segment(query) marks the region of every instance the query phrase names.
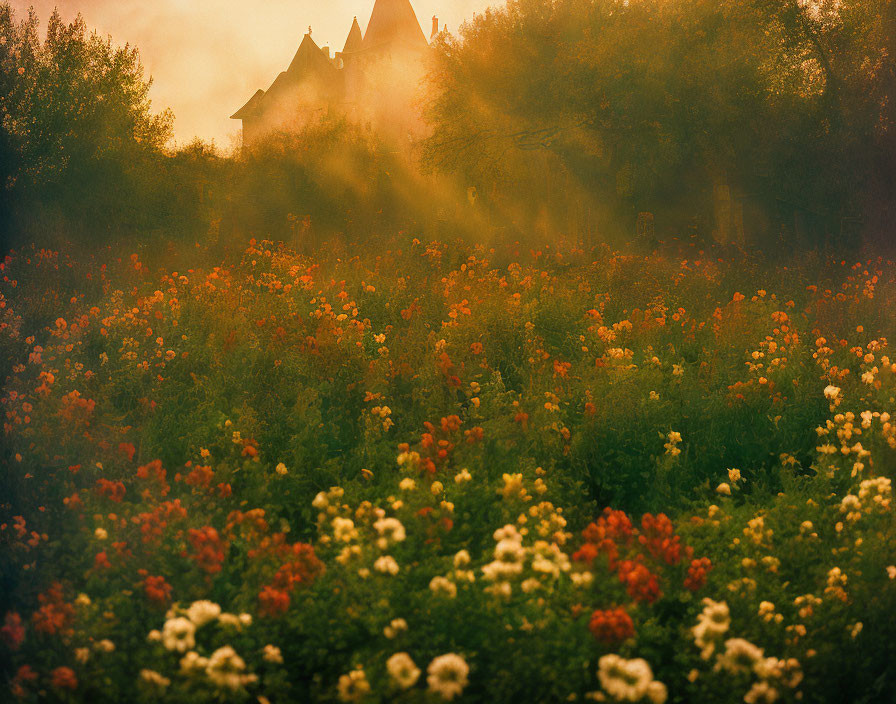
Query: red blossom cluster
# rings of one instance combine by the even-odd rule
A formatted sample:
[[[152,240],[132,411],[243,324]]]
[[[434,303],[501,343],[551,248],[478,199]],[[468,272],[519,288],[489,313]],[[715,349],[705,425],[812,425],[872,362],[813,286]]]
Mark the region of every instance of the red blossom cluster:
[[[702,587],[711,564],[707,558],[693,559],[693,549],[681,543],[680,536],[676,535],[672,521],[664,514],[645,514],[642,518],[640,530],[635,529],[630,519],[624,512],[606,508],[601,516],[583,531],[584,543],[573,555],[574,560],[591,564],[600,555],[605,555],[609,569],[615,572],[631,598],[639,601],[654,602],[662,596],[660,577],[664,565],[674,567],[680,565],[683,559],[691,563],[683,586],[693,591]]]
[[[274,617],[282,614],[290,607],[291,593],[300,586],[310,584],[325,568],[324,564],[317,558],[313,546],[303,543],[288,543],[286,533],[268,534],[269,526],[263,509],[254,509],[246,512],[234,511],[229,514],[224,532],[232,540],[237,533],[241,540],[253,546],[247,551],[247,556],[269,575],[268,569],[274,571],[272,580],[262,588],[259,595],[260,610],[263,615]]]
[[[78,680],[74,671],[70,667],[62,666],[54,669],[51,674],[51,685],[57,689],[62,689],[75,690],[78,685]]]
[[[188,529],[188,539],[195,552],[190,556],[204,572],[210,575],[219,573],[222,569],[222,565],[225,559],[228,546],[227,542],[223,540],[216,529],[211,526],[205,526],[201,529]]]
[[[74,615],[74,607],[64,601],[62,585],[56,581],[45,593],[38,595],[40,607],[32,616],[32,621],[37,632],[50,635],[62,632],[69,626]]]
[[[214,477],[214,472],[210,466],[202,466],[200,465],[193,468],[187,475],[184,481],[189,486],[199,488],[199,487],[208,488]]]
[[[11,692],[17,699],[23,699],[29,694],[25,685],[37,681],[38,675],[30,665],[23,665],[18,668],[15,676],[12,681],[10,686]]]
[[[152,603],[158,606],[166,606],[171,598],[172,586],[168,584],[163,576],[157,576],[149,575],[145,569],[141,569],[137,572],[143,579],[142,585],[148,600]]]
[[[450,415],[441,419],[438,427],[428,421],[424,423],[425,431],[420,438],[420,468],[431,474],[435,474],[439,468],[446,465],[450,454],[457,445],[453,437],[459,430],[462,422],[458,415]],[[398,448],[400,452],[409,452],[410,446],[406,443],[401,443]]]
[[[159,485],[161,496],[165,496],[170,492],[170,487],[166,481],[167,473],[162,464],[161,460],[156,459],[145,465],[139,467],[137,471],[137,478],[145,480],[154,481]]]
[[[682,555],[682,547],[679,536],[675,535],[672,522],[666,515],[661,513],[656,516],[648,513],[642,517],[642,532],[638,539],[654,558],[665,562],[670,565],[676,565],[680,562]],[[692,548],[686,547],[684,552],[689,559],[692,555]]]
[[[82,398],[79,391],[73,390],[61,398],[62,404],[59,410],[60,417],[68,421],[87,421],[94,410],[95,404],[94,400]]]
[[[685,588],[691,591],[695,592],[702,588],[705,584],[708,571],[712,568],[712,564],[709,558],[703,557],[704,558],[693,559],[688,569],[688,573],[684,583]]]
[[[635,632],[633,621],[624,607],[617,607],[612,609],[600,610],[595,610],[590,618],[589,629],[594,637],[601,642],[612,645],[623,641],[633,636]]]
[[[141,513],[134,517],[133,521],[140,526],[143,543],[150,543],[160,539],[171,521],[187,518],[187,511],[181,504],[180,498],[173,501],[166,501],[156,506],[152,512]]]
[[[25,639],[25,629],[20,615],[16,612],[7,612],[4,619],[4,624],[0,631],[0,637],[11,650],[17,650]]]
[[[120,503],[123,499],[126,493],[125,485],[119,481],[114,482],[104,478],[97,479],[97,493],[101,496],[107,498],[116,503]]]
[[[634,600],[652,603],[662,595],[657,575],[653,574],[644,564],[637,560],[622,560],[617,565],[617,572],[620,582],[625,586],[628,593]]]

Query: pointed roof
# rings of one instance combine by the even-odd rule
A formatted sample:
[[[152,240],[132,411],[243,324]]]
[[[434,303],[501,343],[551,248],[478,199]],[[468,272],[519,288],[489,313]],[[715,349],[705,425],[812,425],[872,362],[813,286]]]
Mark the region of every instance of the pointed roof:
[[[363,42],[363,49],[370,49],[384,44],[401,43],[416,48],[424,48],[429,45],[409,0],[376,0]]]
[[[328,58],[313,40],[309,31],[304,37],[291,63],[286,72],[291,75],[299,75],[311,71],[326,74],[330,71],[336,70],[331,64]]]
[[[251,116],[256,112],[260,105],[261,101],[265,94],[265,91],[259,89],[245,105],[232,115],[230,119],[244,119]]]
[[[363,37],[357,18],[355,16],[342,53],[344,54],[361,50],[363,46]]]

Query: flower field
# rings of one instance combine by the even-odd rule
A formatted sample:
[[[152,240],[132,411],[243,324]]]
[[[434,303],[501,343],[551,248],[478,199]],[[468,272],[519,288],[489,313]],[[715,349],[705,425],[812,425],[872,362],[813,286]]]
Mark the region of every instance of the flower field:
[[[202,247],[182,255],[176,268],[145,263],[138,254],[20,251],[4,259],[0,273],[0,370],[4,379],[0,490],[1,700],[35,702],[653,702],[896,702],[896,525],[890,481],[896,473],[896,319],[896,265],[885,260],[841,261],[814,255],[788,265],[689,247],[645,256],[576,249],[425,243],[403,235],[384,245],[299,255],[277,243],[255,242],[224,265]]]

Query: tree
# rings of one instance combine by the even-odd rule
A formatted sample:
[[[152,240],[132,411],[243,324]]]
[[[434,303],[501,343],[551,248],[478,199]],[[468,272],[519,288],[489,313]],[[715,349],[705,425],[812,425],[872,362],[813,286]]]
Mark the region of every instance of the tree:
[[[631,220],[636,212],[685,203],[685,210],[711,216],[714,186],[726,185],[748,194],[772,215],[798,210],[814,215],[818,233],[837,233],[841,219],[868,211],[864,188],[875,182],[887,183],[886,170],[893,167],[893,106],[892,2],[883,0],[593,0],[510,0],[504,9],[487,11],[462,27],[460,39],[444,35],[437,41],[431,79],[435,93],[428,111],[434,130],[424,149],[431,167],[455,170],[482,186],[511,182],[522,164],[538,170],[532,151],[549,151],[574,181],[611,208],[617,221]]]
[[[79,15],[70,25],[63,22],[57,11],[49,19],[44,42],[38,39],[38,20],[32,9],[22,21],[17,21],[8,3],[0,3],[0,149],[4,150],[2,181],[3,196],[16,222],[6,226],[23,226],[35,216],[35,207],[54,215],[63,214],[68,223],[88,222],[98,232],[144,224],[145,214],[135,199],[158,187],[152,165],[161,157],[171,135],[172,116],[169,112],[153,113],[148,95],[151,82],[145,78],[137,50],[129,46],[115,47],[110,38],[88,33],[85,22]]]

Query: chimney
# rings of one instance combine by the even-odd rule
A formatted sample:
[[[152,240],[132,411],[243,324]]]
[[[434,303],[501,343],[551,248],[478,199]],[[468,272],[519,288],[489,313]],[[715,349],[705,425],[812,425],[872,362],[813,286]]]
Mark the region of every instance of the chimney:
[[[331,58],[330,53],[330,48],[329,46],[325,46],[321,48],[322,53],[329,59]]]
[[[435,15],[432,19],[432,30],[431,39],[436,37],[439,32],[439,20]]]

